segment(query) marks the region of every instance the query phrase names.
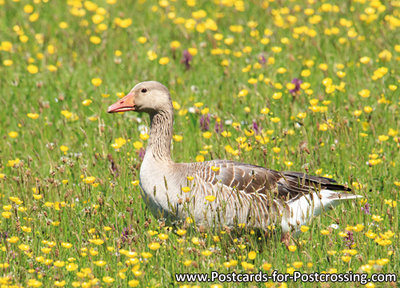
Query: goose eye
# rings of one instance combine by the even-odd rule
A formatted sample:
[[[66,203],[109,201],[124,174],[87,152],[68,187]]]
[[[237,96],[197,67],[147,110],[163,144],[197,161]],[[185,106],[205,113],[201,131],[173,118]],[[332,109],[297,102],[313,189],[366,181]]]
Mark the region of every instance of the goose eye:
[[[142,94],[143,93],[146,93],[148,90],[145,88],[141,89]]]

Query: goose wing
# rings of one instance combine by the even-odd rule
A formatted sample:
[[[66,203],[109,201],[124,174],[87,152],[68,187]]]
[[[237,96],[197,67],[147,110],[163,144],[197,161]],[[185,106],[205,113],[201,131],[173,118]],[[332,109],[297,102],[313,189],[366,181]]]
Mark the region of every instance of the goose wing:
[[[194,163],[197,174],[205,181],[214,185],[220,183],[228,187],[232,190],[236,190],[243,193],[250,194],[263,194],[269,197],[277,198],[286,201],[293,200],[306,194],[324,189],[344,191],[352,191],[347,187],[337,184],[335,180],[328,178],[308,175],[304,173],[288,171],[281,172],[259,166],[224,160],[215,160],[201,163]]]

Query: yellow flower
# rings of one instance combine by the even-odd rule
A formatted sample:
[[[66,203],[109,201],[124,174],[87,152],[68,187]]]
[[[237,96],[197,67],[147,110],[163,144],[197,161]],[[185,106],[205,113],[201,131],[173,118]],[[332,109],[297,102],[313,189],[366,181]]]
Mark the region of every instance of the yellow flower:
[[[101,38],[97,36],[91,36],[89,39],[91,43],[95,44],[96,45],[101,43]]]
[[[96,178],[93,176],[89,176],[85,178],[82,180],[82,181],[87,184],[93,184],[95,182]]]
[[[93,78],[91,81],[92,85],[94,85],[96,87],[100,86],[102,83],[102,79],[100,78]]]
[[[251,251],[248,253],[248,257],[250,260],[254,260],[256,258],[257,254],[255,251]]]
[[[243,89],[239,91],[238,97],[244,97],[248,95],[248,90],[247,89]]]
[[[62,242],[61,245],[62,247],[68,249],[72,247],[72,244],[67,242]]]
[[[115,279],[109,276],[105,276],[102,278],[103,282],[108,283],[110,283],[114,282]]]
[[[142,252],[141,255],[143,258],[147,259],[152,257],[153,255],[151,253],[147,252]]]
[[[327,131],[328,129],[328,124],[324,123],[323,123],[319,125],[319,131]]]
[[[68,27],[68,23],[64,21],[63,21],[59,23],[59,27],[62,29],[67,29]]]
[[[215,172],[218,172],[220,169],[220,167],[215,166],[211,166],[211,170]]]
[[[28,113],[27,116],[32,119],[37,119],[39,116],[39,114],[37,113]]]
[[[66,285],[66,281],[65,280],[59,281],[58,280],[54,282],[54,286],[59,287],[64,287]]]
[[[60,150],[66,154],[66,153],[69,149],[67,146],[63,145],[61,145],[60,148]]]
[[[151,61],[155,60],[156,58],[157,60],[157,55],[154,51],[150,50],[147,52],[148,59]]]
[[[383,219],[381,216],[377,215],[372,215],[372,219],[376,222],[380,222],[384,220]]]
[[[275,92],[272,96],[272,97],[274,100],[278,100],[282,97],[282,93],[280,92]]]
[[[27,245],[25,244],[21,244],[17,247],[21,250],[23,251],[27,251],[31,248]]]
[[[284,162],[286,166],[291,167],[293,164],[294,163],[290,161],[286,161]]]
[[[147,38],[143,36],[142,36],[138,38],[137,41],[142,44],[146,43],[147,42]]]
[[[191,242],[195,245],[199,245],[200,244],[200,240],[196,237],[193,237],[191,240]]]
[[[161,240],[166,240],[170,237],[166,234],[162,233],[158,235],[158,238]]]
[[[203,155],[197,155],[196,158],[196,162],[204,162],[205,159]]]
[[[272,264],[268,263],[269,262],[264,262],[262,266],[262,268],[266,271],[270,270],[272,268]]]
[[[29,279],[27,283],[28,286],[31,287],[38,287],[42,286],[42,283],[39,281],[35,279]]]
[[[74,271],[78,269],[78,265],[74,263],[70,263],[66,266],[66,270],[69,271]]]
[[[8,133],[9,137],[13,138],[17,138],[18,136],[18,132],[14,131],[12,131]]]
[[[179,229],[175,232],[180,236],[181,236],[185,235],[187,231],[182,229]]]
[[[293,267],[297,269],[301,268],[303,266],[303,262],[299,261],[296,261],[292,263]]]
[[[300,228],[301,232],[303,232],[303,233],[308,231],[309,229],[309,227],[304,225],[303,224]]]
[[[38,73],[39,70],[38,67],[32,64],[31,64],[27,66],[27,70],[30,74],[34,74]]]
[[[39,194],[33,194],[33,196],[35,200],[38,200],[42,199],[43,195]]]
[[[209,250],[204,250],[206,251],[202,251],[201,254],[204,256],[210,256],[213,252]]]
[[[143,146],[143,143],[139,141],[135,141],[133,144],[133,145],[136,150],[140,150]]]
[[[351,260],[351,256],[347,255],[343,255],[341,258],[343,262],[347,262],[346,263],[350,261]]]
[[[361,57],[359,61],[363,64],[368,64],[371,60],[371,58],[366,56],[362,57]]]
[[[366,89],[364,89],[360,91],[359,92],[358,94],[362,97],[365,98],[368,98],[370,95],[370,90]]]
[[[159,59],[159,64],[161,65],[165,65],[169,63],[169,58],[167,57],[163,57]]]
[[[6,59],[4,60],[3,61],[3,65],[7,67],[8,67],[12,65],[13,65],[13,61],[10,59]]]
[[[56,261],[52,264],[56,267],[60,267],[59,268],[64,266],[65,264],[65,262],[63,261],[58,260]]]
[[[379,135],[378,138],[379,141],[382,142],[387,141],[389,138],[389,136],[385,135]]]
[[[303,119],[306,118],[307,114],[306,112],[301,112],[297,114],[297,118]]]
[[[158,250],[160,248],[160,244],[157,242],[153,242],[149,244],[148,245],[149,249],[154,250]]]
[[[8,219],[12,216],[12,213],[8,211],[4,211],[6,212],[2,212],[2,217]]]
[[[22,226],[21,229],[22,230],[26,233],[29,233],[33,230],[31,228],[26,226]]]
[[[291,246],[288,246],[289,251],[294,252],[297,250],[297,247],[293,245],[289,245]]]
[[[217,196],[212,195],[208,195],[204,198],[208,201],[211,202],[215,201],[216,197]]]
[[[137,280],[130,280],[128,283],[129,287],[136,287],[141,283]]]
[[[173,135],[173,140],[176,142],[181,142],[183,140],[183,136],[179,135]]]
[[[176,49],[180,47],[181,45],[181,43],[180,42],[175,40],[176,41],[172,41],[170,44],[170,46],[172,49]]]
[[[330,233],[330,231],[325,229],[324,229],[319,232],[323,235],[329,235]]]
[[[88,99],[86,99],[82,101],[82,105],[87,106],[89,106],[92,102],[92,100]]]
[[[101,239],[89,239],[89,242],[92,243],[96,245],[101,245],[105,242]]]
[[[182,191],[185,193],[191,192],[189,191],[191,190],[190,187],[184,186],[186,187],[182,187]]]

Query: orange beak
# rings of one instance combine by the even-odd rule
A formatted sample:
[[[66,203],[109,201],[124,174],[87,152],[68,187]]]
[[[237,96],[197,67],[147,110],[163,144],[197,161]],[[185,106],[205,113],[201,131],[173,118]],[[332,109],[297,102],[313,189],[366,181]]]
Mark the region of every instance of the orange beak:
[[[135,98],[133,93],[130,93],[115,103],[108,107],[108,108],[107,112],[110,113],[122,112],[131,111],[135,111],[136,107],[135,106]]]

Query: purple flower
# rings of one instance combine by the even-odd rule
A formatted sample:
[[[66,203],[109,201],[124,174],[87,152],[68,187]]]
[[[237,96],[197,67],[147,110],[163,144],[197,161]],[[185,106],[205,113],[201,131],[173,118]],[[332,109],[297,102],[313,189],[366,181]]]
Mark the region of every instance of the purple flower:
[[[293,95],[300,91],[300,85],[302,84],[302,80],[298,79],[299,78],[295,78],[290,82],[294,84],[295,84],[295,88],[291,90],[288,91]]]
[[[364,207],[361,207],[361,210],[364,211],[365,214],[369,215],[371,214],[370,211],[370,207],[369,203],[365,203]]]
[[[260,128],[255,120],[253,120],[252,125],[252,129],[256,132],[254,133],[259,134],[260,130]]]
[[[224,130],[223,124],[222,121],[216,121],[214,129],[217,134],[218,132],[218,134],[223,132]]]
[[[183,57],[181,61],[181,63],[184,63],[186,67],[186,70],[189,70],[191,66],[190,65],[192,58],[192,56],[188,50],[184,50],[183,53]]]
[[[208,113],[206,116],[202,115],[202,117],[200,119],[200,125],[201,131],[208,131],[209,129],[210,120],[210,116]]]
[[[261,64],[265,64],[266,63],[266,59],[264,55],[262,54],[261,53],[258,57],[258,62]]]
[[[137,152],[139,157],[143,160],[146,152],[146,150],[142,147],[143,148],[139,148],[141,149]]]
[[[348,248],[351,248],[355,242],[354,243],[353,232],[351,231],[345,231],[347,232],[347,236],[345,237],[344,238],[345,243]]]
[[[122,234],[121,237],[122,243],[125,243],[128,239],[129,235],[133,234],[132,233],[132,225],[131,225],[128,227],[123,228]]]

